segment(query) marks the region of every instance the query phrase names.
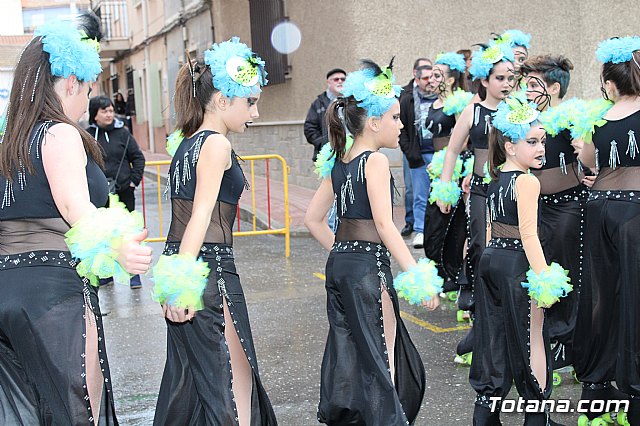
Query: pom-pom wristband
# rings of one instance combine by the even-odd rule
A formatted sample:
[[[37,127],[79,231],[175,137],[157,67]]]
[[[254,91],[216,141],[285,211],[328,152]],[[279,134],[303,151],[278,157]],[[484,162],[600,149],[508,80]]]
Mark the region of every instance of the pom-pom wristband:
[[[567,270],[557,263],[553,262],[550,266],[539,274],[537,274],[530,268],[526,275],[528,282],[521,283],[522,287],[528,290],[529,296],[542,308],[547,308],[558,302],[560,298],[565,297],[573,290]]]
[[[153,268],[153,276],[154,286],[152,295],[153,299],[161,304],[167,303],[168,305],[199,310],[203,309],[203,304],[202,295],[206,287],[210,270],[207,263],[201,259],[196,259],[189,255],[177,254],[168,256],[163,254],[157,263]]]
[[[431,186],[431,190],[429,198],[429,202],[433,204],[438,201],[443,203],[452,205],[456,205],[459,200],[461,194],[461,190],[455,181],[443,182],[439,179],[437,179],[432,182]]]
[[[411,304],[417,305],[430,300],[441,292],[444,280],[439,276],[435,262],[427,258],[421,258],[416,265],[401,273],[394,279],[394,287],[399,297],[403,298]]]
[[[110,195],[110,208],[100,208],[82,217],[65,235],[65,240],[73,257],[80,260],[76,269],[79,275],[88,279],[92,285],[98,286],[98,279],[113,277],[116,282],[129,283],[130,276],[116,260],[118,254],[117,250],[125,238],[129,238],[142,232],[143,226],[143,219],[139,212],[129,212],[123,203],[119,201],[117,195]]]

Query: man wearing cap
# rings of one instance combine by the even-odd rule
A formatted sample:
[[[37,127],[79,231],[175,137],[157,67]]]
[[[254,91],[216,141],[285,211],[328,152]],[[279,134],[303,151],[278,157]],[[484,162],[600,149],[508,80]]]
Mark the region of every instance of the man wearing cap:
[[[327,82],[327,89],[316,98],[309,108],[304,125],[304,134],[308,142],[314,146],[313,162],[315,162],[317,156],[322,146],[328,142],[328,130],[325,121],[325,114],[330,102],[340,96],[346,76],[346,72],[342,69],[338,68],[334,68],[326,74]]]

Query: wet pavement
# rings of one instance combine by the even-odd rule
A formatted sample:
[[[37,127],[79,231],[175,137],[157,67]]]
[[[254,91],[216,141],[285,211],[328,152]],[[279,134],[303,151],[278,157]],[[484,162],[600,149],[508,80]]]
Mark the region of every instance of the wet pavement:
[[[280,424],[284,426],[317,425],[316,411],[319,395],[319,377],[322,355],[328,327],[325,309],[324,266],[328,255],[312,237],[297,237],[291,239],[291,257],[286,259],[284,253],[284,236],[262,235],[251,237],[236,237],[234,243],[236,262],[246,296],[262,380],[272,402]],[[151,425],[165,358],[166,338],[165,324],[159,306],[150,298],[151,282],[143,276],[143,288],[134,290],[120,284],[100,288],[100,305],[106,314],[104,321],[108,352],[118,417],[121,425]],[[426,395],[416,425],[470,425],[475,395],[468,383],[468,367],[457,366],[453,361],[456,344],[467,332],[466,325],[456,322],[456,305],[444,299],[439,308],[432,313],[401,301],[402,316],[413,340],[421,354],[427,373]],[[569,398],[577,402],[580,389],[566,373],[561,386],[554,388],[553,398]],[[146,211],[150,235],[157,235],[159,214],[156,206],[148,203]],[[502,415],[503,425],[519,425],[523,423],[521,415]],[[555,414],[553,418],[566,424],[576,424],[577,416]],[[163,229],[166,234],[169,217],[168,202],[163,202]],[[162,249],[162,243],[151,243],[156,260]],[[411,250],[416,258],[424,255],[422,250]],[[391,263],[395,275],[399,269],[397,264]],[[148,190],[154,190],[153,184],[148,182]],[[243,223],[241,229],[246,230],[249,224]],[[510,397],[518,397],[513,389]]]

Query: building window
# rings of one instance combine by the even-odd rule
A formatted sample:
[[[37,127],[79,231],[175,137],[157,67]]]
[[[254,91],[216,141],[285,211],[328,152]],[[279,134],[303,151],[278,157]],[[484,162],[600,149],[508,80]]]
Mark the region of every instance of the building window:
[[[250,8],[250,20],[251,28],[252,50],[268,64],[268,79],[270,85],[284,83],[289,70],[288,60],[287,56],[276,51],[271,43],[271,32],[276,25],[286,20],[284,13],[284,5],[282,0],[249,0]]]

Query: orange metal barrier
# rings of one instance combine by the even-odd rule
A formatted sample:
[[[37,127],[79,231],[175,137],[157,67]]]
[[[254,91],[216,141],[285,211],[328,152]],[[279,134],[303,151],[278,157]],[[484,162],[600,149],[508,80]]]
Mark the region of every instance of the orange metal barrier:
[[[240,212],[247,209],[241,209],[242,199],[238,205],[238,209],[234,236],[249,236],[270,234],[285,235],[285,256],[290,257],[290,227],[288,177],[288,167],[284,158],[276,154],[267,154],[265,155],[255,155],[240,157],[242,161],[250,162],[250,177],[251,207],[250,212],[252,225],[251,230],[241,230]],[[282,175],[284,227],[278,228],[272,228],[272,195],[270,173],[270,160],[276,160],[280,162],[282,169]],[[167,240],[163,227],[163,192],[165,187],[166,179],[161,179],[162,167],[169,167],[170,161],[146,161],[146,167],[155,167],[156,198],[158,217],[159,236],[147,238],[146,242],[163,242]],[[261,200],[266,202],[266,208],[265,229],[258,229],[258,216],[257,205],[256,180],[255,161],[265,161],[264,168],[265,172],[264,181],[267,199]],[[142,207],[145,226],[147,228],[147,198],[145,188],[145,179],[144,176],[141,183],[142,197]]]

